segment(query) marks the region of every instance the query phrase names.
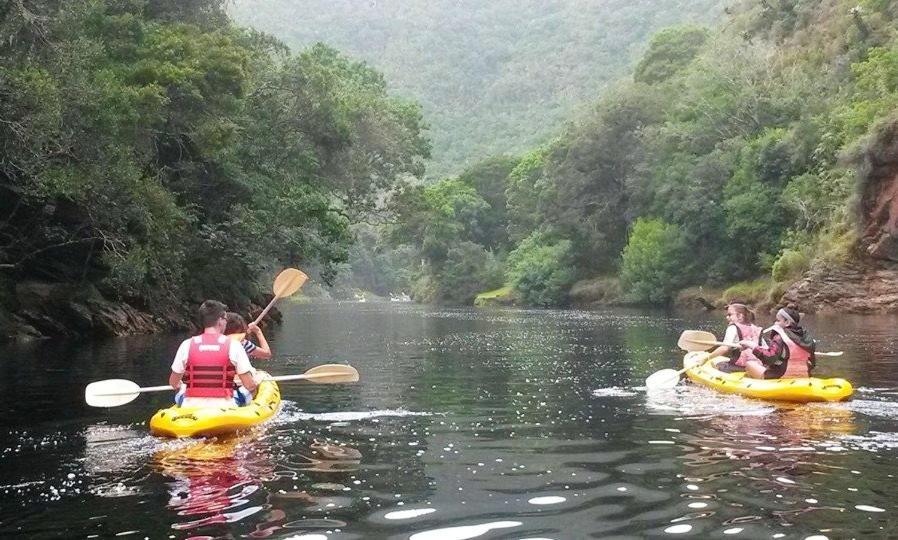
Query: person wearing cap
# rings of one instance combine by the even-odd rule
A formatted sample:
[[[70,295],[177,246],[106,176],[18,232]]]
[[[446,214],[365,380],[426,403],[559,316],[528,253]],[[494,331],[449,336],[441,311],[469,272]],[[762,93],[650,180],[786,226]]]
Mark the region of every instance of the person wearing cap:
[[[800,313],[791,306],[777,310],[775,324],[762,332],[767,345],[760,345],[750,340],[740,340],[740,346],[744,349],[750,350],[756,359],[747,361],[745,368],[747,376],[759,379],[802,378],[810,376],[810,371],[814,367],[816,342],[811,338],[806,330],[799,325]]]

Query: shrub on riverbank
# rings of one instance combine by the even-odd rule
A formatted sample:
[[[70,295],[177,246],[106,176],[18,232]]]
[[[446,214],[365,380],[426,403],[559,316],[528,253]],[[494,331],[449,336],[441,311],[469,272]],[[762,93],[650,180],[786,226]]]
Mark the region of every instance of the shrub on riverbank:
[[[623,252],[621,268],[621,282],[626,295],[631,301],[661,304],[669,302],[677,289],[685,280],[684,268],[688,267],[688,250],[679,227],[666,223],[661,220],[639,218],[632,228],[627,245]]]
[[[567,240],[555,240],[551,235],[537,231],[522,241],[518,247],[510,253],[506,262],[506,276],[508,281],[518,293],[522,301],[528,305],[545,306],[557,305],[563,302],[569,287],[573,280],[571,242]]]

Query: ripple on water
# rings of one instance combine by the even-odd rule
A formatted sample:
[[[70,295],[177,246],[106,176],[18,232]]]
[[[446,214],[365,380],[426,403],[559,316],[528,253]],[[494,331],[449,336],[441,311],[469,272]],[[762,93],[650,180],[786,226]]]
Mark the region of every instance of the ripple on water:
[[[839,437],[839,444],[855,449],[873,452],[898,448],[898,433],[890,432],[869,431],[867,435],[843,435]]]
[[[325,422],[345,422],[374,419],[381,417],[431,416],[433,413],[425,412],[418,412],[399,409],[390,409],[386,410],[362,411],[352,411],[325,413],[306,413],[299,411],[284,411],[277,419],[278,424],[288,423],[311,420]]]
[[[538,505],[545,505],[558,504],[566,501],[567,499],[565,497],[557,496],[545,496],[541,497],[537,497],[529,499],[528,502],[529,504]]]
[[[411,535],[408,540],[464,540],[481,536],[494,529],[512,528],[521,526],[523,522],[513,521],[499,521],[475,525],[454,527],[425,531]]]
[[[436,512],[436,509],[428,508],[424,508],[420,509],[411,509],[389,512],[384,515],[384,518],[388,520],[406,520]]]
[[[636,396],[638,393],[634,390],[622,387],[615,387],[601,388],[593,390],[592,394],[596,397],[627,397]]]
[[[762,401],[746,399],[738,396],[723,394],[713,390],[693,385],[681,385],[669,391],[648,393],[646,397],[645,407],[652,415],[674,415],[694,418],[728,416],[762,416],[776,412],[776,406]]]
[[[865,415],[879,418],[894,419],[898,419],[898,402],[893,401],[875,400],[856,399],[845,403],[841,403],[837,405]]]

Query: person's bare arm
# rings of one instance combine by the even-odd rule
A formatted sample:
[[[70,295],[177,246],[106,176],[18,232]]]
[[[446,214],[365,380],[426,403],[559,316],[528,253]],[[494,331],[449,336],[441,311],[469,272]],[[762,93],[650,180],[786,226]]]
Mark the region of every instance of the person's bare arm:
[[[254,379],[251,371],[242,374],[238,374],[242,384],[245,388],[251,392],[254,392],[257,387],[257,385]]]
[[[183,374],[172,371],[169,378],[169,383],[173,389],[178,390],[180,389]]]
[[[250,356],[254,359],[271,359],[272,353],[265,337],[260,328],[255,323],[250,323],[247,327],[247,333],[252,334],[257,345],[256,349],[253,350]]]

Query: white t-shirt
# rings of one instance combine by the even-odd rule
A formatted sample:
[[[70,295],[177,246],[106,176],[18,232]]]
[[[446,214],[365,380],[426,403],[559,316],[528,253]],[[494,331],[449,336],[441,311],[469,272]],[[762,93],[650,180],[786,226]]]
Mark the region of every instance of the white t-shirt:
[[[244,374],[253,370],[247,354],[242,345],[238,342],[228,338],[229,347],[228,352],[229,360],[234,367],[237,374]],[[183,374],[186,369],[186,365],[191,342],[193,338],[192,337],[183,341],[179,347],[172,364],[171,369],[174,373]]]
[[[729,343],[736,344],[739,342],[738,334],[736,326],[731,324],[727,326],[724,337],[722,341],[725,343]]]

